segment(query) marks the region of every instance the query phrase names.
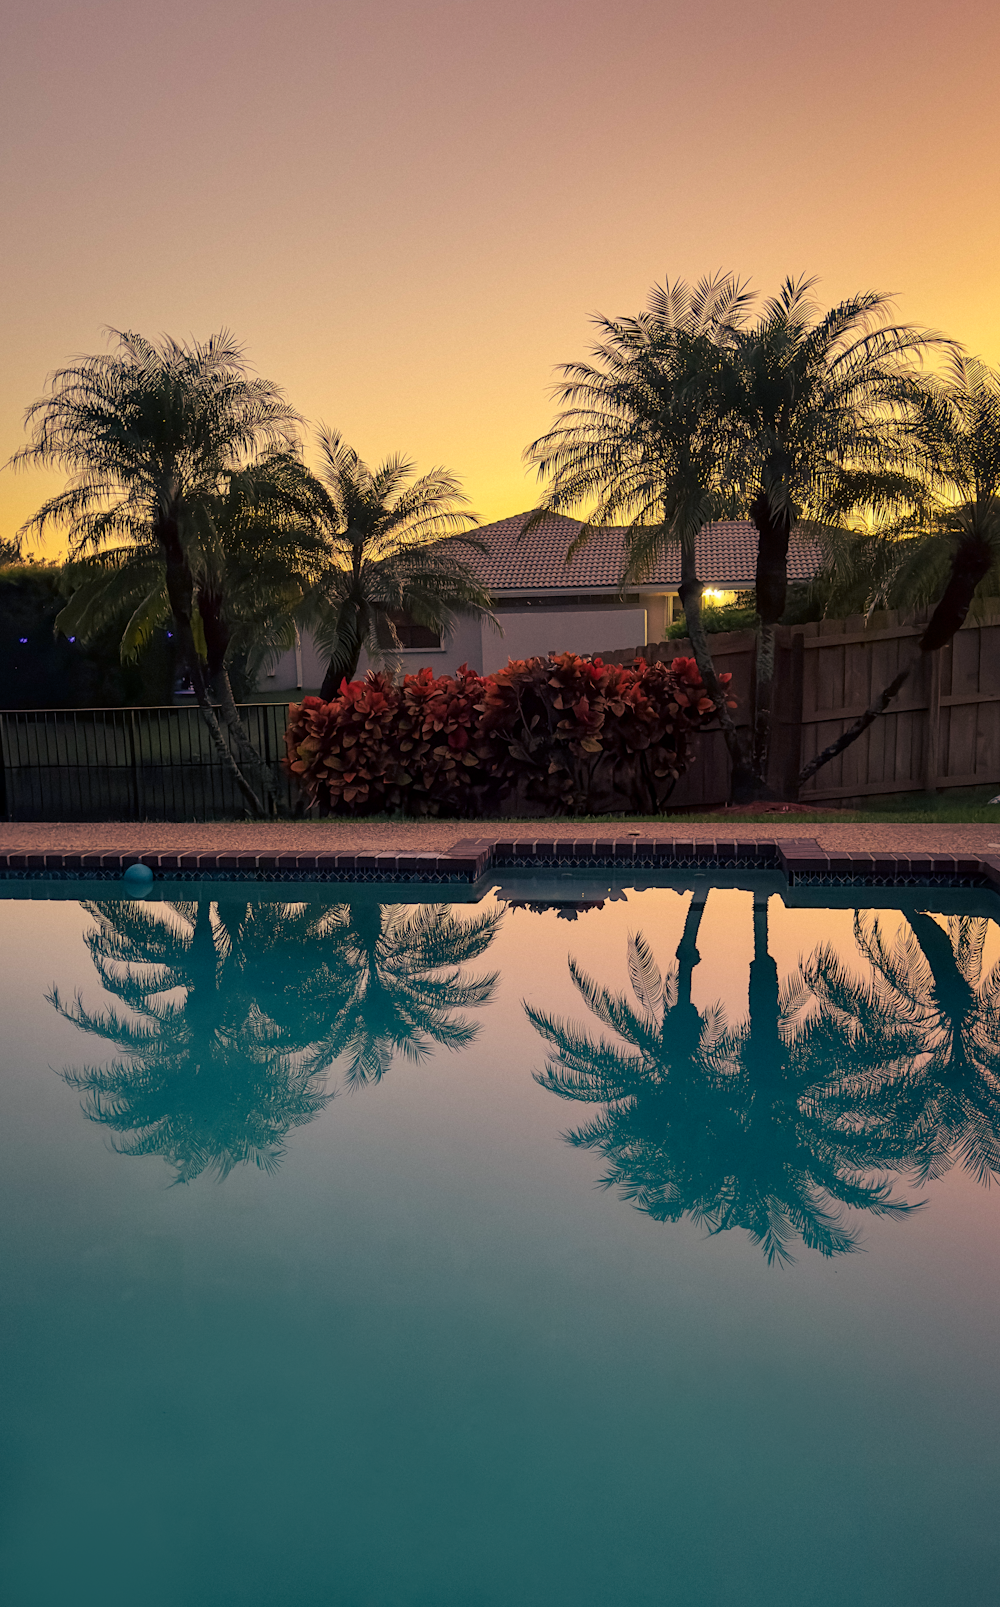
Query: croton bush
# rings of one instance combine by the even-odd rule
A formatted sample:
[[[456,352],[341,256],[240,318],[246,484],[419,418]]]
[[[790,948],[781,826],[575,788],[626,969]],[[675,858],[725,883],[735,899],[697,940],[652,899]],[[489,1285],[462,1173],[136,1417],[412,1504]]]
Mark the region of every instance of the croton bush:
[[[300,784],[310,807],[322,814],[365,814],[383,811],[464,816],[579,814],[659,810],[692,758],[692,737],[716,717],[693,658],[622,666],[567,653],[512,661],[496,673],[481,677],[464,665],[453,675],[436,676],[426,668],[396,684],[381,674],[341,685],[340,694],[328,703],[314,696],[292,705],[286,734],[287,768]]]

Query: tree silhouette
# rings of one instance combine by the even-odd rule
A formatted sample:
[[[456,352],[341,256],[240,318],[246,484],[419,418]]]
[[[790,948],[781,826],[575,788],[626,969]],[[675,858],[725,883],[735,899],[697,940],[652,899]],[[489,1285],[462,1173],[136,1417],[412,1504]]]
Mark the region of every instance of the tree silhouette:
[[[800,786],[857,738],[889,706],[921,663],[951,642],[972,609],[1000,590],[1000,374],[979,360],[954,351],[943,375],[928,376],[909,398],[907,428],[916,481],[901,502],[910,509],[905,517],[862,532],[832,529],[824,532],[825,557],[822,581],[826,611],[840,618],[855,612],[935,605],[923,632],[901,660],[894,678],[877,694],[862,715],[805,766],[797,779]]]
[[[731,425],[723,378],[724,354],[734,346],[753,299],[736,275],[717,274],[692,286],[683,280],[652,287],[645,310],[635,318],[595,318],[599,339],[589,362],[562,364],[556,394],[561,409],[551,429],[527,448],[524,455],[547,485],[540,509],[563,513],[585,506],[589,515],[567,554],[567,562],[597,526],[625,524],[626,568],[621,582],[646,579],[660,550],[669,545],[679,546],[681,573],[680,595],[698,669],[717,710],[733,768],[733,792],[738,801],[753,779],[714,664],[702,617],[703,583],[697,572],[696,536],[706,522],[727,515],[745,445]]]
[[[466,560],[483,547],[469,532],[477,517],[461,510],[467,500],[454,476],[440,467],[412,481],[413,463],[396,454],[372,470],[336,431],[321,430],[317,436],[322,462],[318,476],[310,476],[310,518],[320,544],[315,579],[303,602],[301,618],[312,627],[318,648],[329,660],[320,695],[327,700],[336,697],[343,679],[353,680],[362,650],[367,653],[370,669],[390,666],[400,645],[395,622],[404,613],[418,624],[442,632],[463,614],[495,624],[490,597]]]
[[[211,610],[200,613],[198,591],[206,576],[205,530],[213,524],[209,513],[236,480],[254,478],[263,457],[287,466],[296,435],[296,416],[274,384],[250,376],[242,349],[226,331],[191,346],[168,338],[155,343],[131,331],[110,330],[118,349],[108,354],[83,357],[51,376],[47,394],[29,406],[26,417],[32,440],[10,460],[14,466],[61,467],[71,476],[67,489],[47,501],[24,529],[41,534],[50,524],[68,526],[74,556],[114,546],[119,560],[130,546],[137,549],[135,578],[138,607],[158,615],[164,596],[173,620],[177,643],[216,751],[255,814],[261,813],[261,802],[229,749],[212,705],[198,628],[212,625]],[[212,671],[225,692],[229,682],[223,648]],[[223,698],[224,713],[234,708],[231,687]],[[111,580],[117,559],[112,553],[105,578]]]
[[[766,300],[758,320],[738,333],[729,379],[729,404],[743,434],[743,500],[759,535],[755,583],[758,637],[754,671],[752,765],[760,790],[766,779],[771,732],[776,627],[786,609],[788,541],[795,521],[837,523],[854,510],[891,508],[906,484],[908,460],[903,414],[918,391],[915,366],[929,350],[946,343],[936,333],[890,322],[891,298],[874,290],[856,294],[824,311],[811,297],[817,280],[787,277],[776,296]]]

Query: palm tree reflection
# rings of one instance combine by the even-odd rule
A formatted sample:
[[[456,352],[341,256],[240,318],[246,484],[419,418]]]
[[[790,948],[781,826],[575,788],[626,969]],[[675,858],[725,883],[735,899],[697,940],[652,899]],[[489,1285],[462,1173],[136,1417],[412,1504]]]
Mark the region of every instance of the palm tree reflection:
[[[715,1233],[739,1226],[760,1244],[769,1262],[790,1260],[794,1238],[828,1256],[857,1249],[859,1234],[847,1215],[850,1208],[898,1217],[917,1207],[894,1196],[885,1174],[915,1164],[920,1148],[909,1124],[885,1110],[877,1120],[864,1112],[852,1041],[841,1017],[810,996],[807,979],[800,971],[780,985],[776,965],[767,951],[767,897],[756,896],[748,1021],[729,1028],[718,1006],[698,1012],[690,998],[699,905],[693,900],[674,965],[662,976],[641,933],[630,939],[628,961],[634,1003],[598,985],[570,961],[571,977],[590,1009],[619,1041],[595,1040],[539,1010],[527,1012],[551,1048],[546,1070],[536,1080],[561,1097],[602,1104],[602,1114],[567,1135],[571,1143],[598,1150],[609,1164],[600,1182],[657,1220],[674,1221],[689,1215]],[[889,1024],[886,1032],[896,1058],[909,1041]]]
[[[455,1051],[471,1044],[480,1027],[456,1012],[488,1004],[496,988],[498,972],[468,977],[461,968],[486,950],[502,924],[503,912],[486,912],[468,919],[458,919],[448,905],[409,906],[373,905],[336,906],[327,913],[321,929],[324,985],[330,987],[329,1004],[322,985],[312,1011],[317,1031],[312,1053],[313,1065],[325,1064],[342,1055],[346,1057],[345,1080],[350,1088],[382,1079],[396,1053],[413,1063],[425,1059],[434,1043]]]
[[[820,949],[805,968],[808,987],[842,1028],[859,1019],[870,1023],[870,1098],[907,1125],[920,1151],[919,1178],[937,1178],[958,1161],[984,1185],[1000,1175],[1000,962],[984,975],[983,954],[989,923],[985,917],[950,917],[944,927],[924,911],[907,912],[906,923],[890,941],[873,911],[855,912],[854,936],[871,973],[866,979],[853,976],[830,950]],[[891,1026],[896,1042],[887,1041]]]
[[[63,1017],[114,1047],[111,1063],[66,1070],[63,1078],[83,1093],[85,1114],[111,1129],[114,1148],[127,1155],[162,1154],[185,1183],[206,1170],[222,1177],[246,1162],[272,1172],[282,1160],[288,1131],[312,1120],[330,1100],[325,1076],[339,1056],[347,1056],[346,1079],[351,1087],[384,1075],[396,1050],[411,1061],[423,1058],[432,1042],[456,1049],[471,1042],[479,1028],[455,1012],[488,1002],[497,977],[467,977],[461,967],[488,947],[503,916],[495,914],[460,921],[448,907],[278,905],[230,901],[149,905],[131,900],[85,904],[95,923],[85,939],[102,985],[114,1002],[104,1009],[88,1010],[79,994],[69,1003],[54,988],[48,997]]]

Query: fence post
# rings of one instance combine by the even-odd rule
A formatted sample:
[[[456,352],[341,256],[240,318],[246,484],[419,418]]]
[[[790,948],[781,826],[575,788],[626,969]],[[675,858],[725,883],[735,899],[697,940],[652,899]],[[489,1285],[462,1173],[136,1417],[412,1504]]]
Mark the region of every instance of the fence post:
[[[4,716],[0,713],[0,813],[6,821],[13,818],[7,791],[6,764],[6,754],[4,738],[6,721]]]
[[[141,821],[144,817],[144,801],[141,771],[141,766],[138,761],[136,747],[136,719],[134,710],[129,710],[130,761],[131,765],[134,819]]]
[[[802,710],[804,650],[802,633],[799,629],[778,626],[775,632],[775,658],[773,723],[766,782],[778,797],[791,801],[798,800],[797,778],[802,762]]]

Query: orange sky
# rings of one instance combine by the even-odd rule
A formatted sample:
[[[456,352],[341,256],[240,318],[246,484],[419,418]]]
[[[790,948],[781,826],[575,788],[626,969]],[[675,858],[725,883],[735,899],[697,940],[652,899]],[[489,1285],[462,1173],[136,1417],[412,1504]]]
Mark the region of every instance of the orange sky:
[[[282,0],[7,0],[0,78],[2,141],[0,461],[21,443],[23,408],[68,355],[101,349],[105,324],[197,338],[227,324],[306,417],[336,425],[369,460],[399,449],[459,473],[478,513],[489,520],[532,506],[535,493],[521,463],[522,447],[549,424],[552,366],[586,352],[591,314],[637,311],[653,280],[733,268],[770,292],[786,273],[819,273],[827,300],[871,286],[897,293],[900,316],[942,328],[994,363],[1000,360],[998,125],[990,107],[1000,42],[1000,9],[993,0],[912,1],[668,0]],[[62,480],[0,473],[0,535],[9,535]]]

